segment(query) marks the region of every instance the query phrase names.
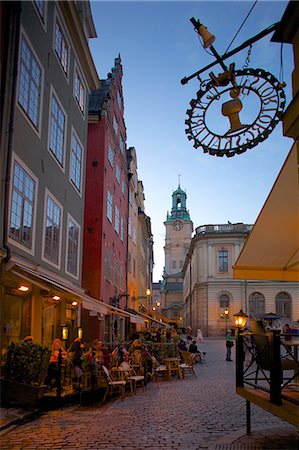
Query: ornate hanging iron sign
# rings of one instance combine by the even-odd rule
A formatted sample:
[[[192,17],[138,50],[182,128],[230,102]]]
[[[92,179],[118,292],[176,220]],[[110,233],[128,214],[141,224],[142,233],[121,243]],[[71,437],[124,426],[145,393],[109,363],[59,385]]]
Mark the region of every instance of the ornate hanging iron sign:
[[[262,69],[255,69],[244,67],[240,70],[235,70],[234,62],[227,68],[223,61],[230,56],[247,47],[276,28],[277,24],[275,24],[249,40],[236,49],[226,54],[221,57],[212,45],[215,39],[201,23],[193,18],[191,20],[196,30],[202,37],[204,41],[204,47],[209,47],[215,57],[216,61],[192,75],[181,80],[182,84],[186,84],[190,79],[196,76],[200,82],[200,88],[195,99],[190,102],[191,109],[187,110],[188,119],[184,122],[187,126],[186,133],[190,141],[192,140],[195,148],[202,147],[204,152],[221,157],[225,155],[229,157],[242,153],[268,138],[282,117],[286,101],[283,89],[285,83],[280,82],[270,73]],[[202,81],[198,75],[218,62],[225,71],[215,76],[214,72],[209,73],[210,79]]]
[[[242,153],[268,138],[280,120],[285,106],[285,95],[281,84],[272,74],[261,69],[248,69],[233,71],[233,82],[223,87],[213,79],[201,82],[197,97],[190,102],[191,109],[187,110],[188,119],[184,122],[187,126],[186,133],[189,140],[193,140],[195,148],[202,147],[205,153],[218,156],[226,156],[230,157]],[[245,123],[241,122],[240,113],[243,108],[243,103],[248,105],[244,115]],[[218,120],[214,118],[218,113]]]

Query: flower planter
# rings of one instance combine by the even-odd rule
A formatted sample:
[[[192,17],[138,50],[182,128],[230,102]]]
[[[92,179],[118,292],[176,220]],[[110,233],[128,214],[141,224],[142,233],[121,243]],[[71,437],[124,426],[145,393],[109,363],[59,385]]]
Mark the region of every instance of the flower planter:
[[[43,396],[46,389],[45,385],[40,386],[36,386],[30,385],[16,381],[5,379],[1,379],[1,394],[3,403],[12,403],[24,406],[33,407],[37,406],[40,400]]]

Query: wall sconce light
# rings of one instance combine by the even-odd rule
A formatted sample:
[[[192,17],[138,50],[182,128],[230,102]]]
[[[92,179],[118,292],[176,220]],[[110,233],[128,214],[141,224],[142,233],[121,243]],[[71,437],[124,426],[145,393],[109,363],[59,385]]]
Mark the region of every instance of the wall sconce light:
[[[52,299],[56,301],[59,301],[60,300],[60,296],[56,295],[52,296]]]
[[[27,292],[29,289],[29,287],[24,285],[20,285],[18,288],[19,291],[22,292]]]
[[[77,301],[73,301],[72,304],[72,306],[77,306],[78,302]]]
[[[62,340],[66,340],[68,339],[68,335],[69,333],[67,325],[61,325],[61,338]]]
[[[77,337],[80,339],[84,338],[83,337],[83,328],[81,327],[77,327]]]
[[[148,288],[147,287],[146,294],[148,297],[151,293],[151,290]]]

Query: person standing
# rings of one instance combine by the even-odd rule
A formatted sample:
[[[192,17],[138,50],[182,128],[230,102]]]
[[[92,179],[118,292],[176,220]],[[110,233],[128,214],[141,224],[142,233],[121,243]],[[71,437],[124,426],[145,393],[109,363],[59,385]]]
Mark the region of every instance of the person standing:
[[[231,348],[234,346],[233,337],[232,331],[230,329],[227,331],[226,338],[226,361],[232,361],[231,356]]]

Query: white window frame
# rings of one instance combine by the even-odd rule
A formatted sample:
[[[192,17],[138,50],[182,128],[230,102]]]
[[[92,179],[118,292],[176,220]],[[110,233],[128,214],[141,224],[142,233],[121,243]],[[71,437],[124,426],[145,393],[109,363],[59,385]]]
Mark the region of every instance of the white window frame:
[[[120,224],[120,211],[118,206],[116,204],[114,209],[115,211],[115,217],[114,224],[115,232],[116,230],[117,234],[119,234]]]
[[[82,197],[83,174],[84,158],[84,148],[74,128],[72,126],[70,145],[70,155],[69,176],[69,180],[71,184],[79,195]],[[80,173],[80,188],[78,188],[74,181],[72,179],[72,170],[73,150],[73,136],[75,137],[81,149]]]
[[[70,50],[71,48],[69,40],[67,36],[66,29],[63,22],[59,16],[56,10],[55,10],[53,26],[53,51],[60,67],[63,73],[67,80],[69,80],[70,60]],[[68,48],[67,63],[67,67],[66,71],[65,71],[60,58],[56,51],[55,45],[56,43],[56,23],[58,23],[62,34]]]
[[[109,144],[108,148],[108,152],[107,156],[109,163],[112,168],[114,167],[114,152],[110,144]]]
[[[87,88],[85,80],[80,69],[78,65],[75,61],[74,67],[73,88],[73,96],[79,110],[83,117],[84,118],[85,118],[86,98]],[[81,109],[80,101],[81,100],[76,97],[76,91],[75,93],[76,85],[76,78],[78,78],[82,87],[83,91],[83,102],[82,107]]]
[[[120,149],[122,154],[124,154],[125,148],[125,144],[121,134],[120,133],[119,142]]]
[[[116,179],[118,183],[119,184],[120,184],[121,174],[121,170],[120,166],[116,163],[115,172]]]
[[[125,184],[124,180],[122,180],[121,189],[123,197],[125,194]]]
[[[124,219],[122,216],[120,224],[120,237],[122,242],[124,242]]]
[[[44,69],[38,57],[30,40],[22,27],[21,32],[19,48],[18,74],[18,76],[16,102],[18,108],[27,122],[37,135],[41,139],[42,117],[43,101],[44,73]],[[38,64],[41,71],[39,99],[38,103],[39,107],[38,116],[38,125],[36,126],[30,117],[26,110],[19,101],[20,90],[21,72],[21,66],[22,44],[22,40],[25,40],[29,48],[32,55]]]
[[[60,270],[61,266],[61,253],[62,241],[63,219],[63,207],[53,194],[46,188],[45,190],[44,203],[44,210],[43,229],[42,252],[41,258],[44,261],[48,264]],[[47,209],[48,202],[48,198],[52,198],[50,199],[59,207],[60,211],[60,215],[61,221],[60,220],[59,241],[58,258],[58,262],[56,265],[56,263],[45,256],[45,247],[46,231]]]
[[[131,238],[132,236],[132,219],[130,216],[128,219],[128,234]]]
[[[37,204],[38,188],[39,181],[38,179],[24,162],[12,151],[12,158],[11,171],[10,176],[12,181],[13,180],[14,174],[14,168],[15,162],[32,178],[35,183],[34,203],[32,219],[32,243],[31,248],[22,244],[21,242],[9,236],[9,233],[7,239],[10,244],[14,246],[31,255],[35,255],[36,231]],[[9,209],[8,213],[9,221],[9,226],[10,228],[11,218],[13,186],[13,181],[10,183],[9,198]]]
[[[65,273],[76,279],[80,278],[79,277],[79,272],[81,256],[81,250],[80,252],[81,244],[81,227],[75,219],[68,213],[67,218],[67,230],[66,247],[65,268]],[[73,273],[68,270],[68,264],[69,244],[69,223],[72,222],[78,229],[78,241],[77,246],[78,244],[77,259],[77,270],[76,274]]]
[[[116,137],[117,135],[118,137],[118,133],[119,125],[116,117],[114,113],[113,120],[113,126]]]
[[[56,163],[63,172],[65,172],[66,151],[67,137],[67,125],[68,119],[67,115],[57,94],[53,87],[54,86],[51,86],[50,91],[49,113],[48,128],[48,150]],[[54,96],[58,104],[64,115],[65,120],[64,131],[64,141],[62,159],[63,159],[62,164],[60,162],[56,156],[53,152],[50,147],[51,137],[51,130],[52,108],[52,102],[53,96]]]
[[[106,215],[110,223],[112,223],[113,219],[113,194],[108,190],[107,189],[107,194],[106,211]]]

